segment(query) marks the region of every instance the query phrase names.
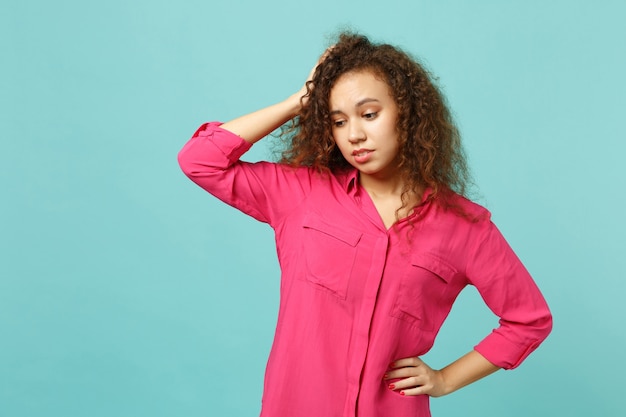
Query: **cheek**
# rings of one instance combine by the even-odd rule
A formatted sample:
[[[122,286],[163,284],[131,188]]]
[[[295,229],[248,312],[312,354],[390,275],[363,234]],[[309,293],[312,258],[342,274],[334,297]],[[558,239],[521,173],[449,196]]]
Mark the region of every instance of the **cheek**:
[[[389,148],[389,153],[392,158],[397,158],[400,152],[400,145],[397,139],[395,139],[394,143]]]

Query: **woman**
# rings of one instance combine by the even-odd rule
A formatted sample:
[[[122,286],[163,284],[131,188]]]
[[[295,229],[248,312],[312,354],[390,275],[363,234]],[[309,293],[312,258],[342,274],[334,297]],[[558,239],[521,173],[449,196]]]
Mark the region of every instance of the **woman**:
[[[459,137],[439,91],[433,85],[427,72],[407,55],[393,46],[373,44],[363,36],[344,33],[320,60],[304,87],[286,100],[224,124],[208,123],[200,127],[178,155],[182,169],[192,180],[218,198],[274,228],[281,271],[281,296],[276,334],[267,366],[261,416],[279,417],[376,416],[430,416],[428,398],[446,395],[501,368],[513,369],[545,339],[552,326],[550,311],[534,282],[492,222],[488,211],[463,197],[468,177]],[[500,326],[465,355],[439,371],[431,368],[418,357],[428,352],[458,293],[468,284],[475,285],[490,309],[500,317]],[[253,144],[292,119],[293,125],[287,130],[290,142],[280,163],[248,163],[238,160]]]

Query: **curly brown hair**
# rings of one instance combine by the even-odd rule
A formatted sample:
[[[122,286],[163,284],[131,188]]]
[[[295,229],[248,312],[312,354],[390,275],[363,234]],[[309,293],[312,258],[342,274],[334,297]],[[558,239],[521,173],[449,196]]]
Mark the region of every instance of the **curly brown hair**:
[[[403,209],[409,202],[411,193],[419,195],[427,188],[432,189],[428,199],[437,201],[446,207],[456,207],[451,191],[465,196],[470,177],[458,130],[453,121],[443,96],[435,85],[431,74],[413,58],[399,48],[386,44],[375,44],[362,34],[342,33],[335,44],[327,52],[315,70],[312,80],[307,83],[307,100],[290,128],[282,132],[289,137],[289,146],[282,154],[281,162],[293,166],[311,166],[323,172],[336,172],[350,167],[333,140],[329,103],[330,92],[337,80],[344,74],[351,72],[371,71],[377,77],[386,82],[399,110],[397,125],[399,140],[399,172],[405,182],[402,194]]]

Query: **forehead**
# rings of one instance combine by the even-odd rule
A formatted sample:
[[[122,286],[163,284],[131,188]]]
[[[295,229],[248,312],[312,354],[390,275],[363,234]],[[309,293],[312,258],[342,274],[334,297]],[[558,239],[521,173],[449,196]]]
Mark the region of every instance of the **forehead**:
[[[339,77],[331,89],[329,99],[329,103],[331,107],[353,105],[361,101],[365,98],[370,98],[375,99],[384,103],[390,100],[393,100],[390,88],[382,78],[374,74],[372,71],[365,70],[356,72],[348,72]]]

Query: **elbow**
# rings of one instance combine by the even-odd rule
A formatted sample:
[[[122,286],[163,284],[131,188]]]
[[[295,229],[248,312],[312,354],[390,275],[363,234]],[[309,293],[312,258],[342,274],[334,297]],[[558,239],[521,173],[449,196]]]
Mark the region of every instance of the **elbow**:
[[[177,160],[180,168],[187,178],[208,191],[219,187],[219,183],[225,180],[229,173],[229,161],[225,158],[219,159],[211,149],[206,147],[200,147],[198,143],[192,140],[183,147],[179,152],[177,156]]]
[[[476,347],[476,349],[493,363],[505,369],[512,369],[516,368],[534,351],[541,345],[551,332],[553,327],[553,320],[552,315],[546,305],[546,309],[535,310],[533,316],[527,316],[525,320],[515,321],[507,321],[501,320],[501,326]]]
[[[546,307],[544,311],[542,311],[538,314],[531,320],[527,320],[524,326],[527,330],[526,334],[528,338],[534,340],[537,345],[543,342],[548,336],[551,332],[553,327],[553,318],[550,310]]]
[[[550,311],[548,309],[541,321],[541,325],[539,326],[541,330],[542,338],[541,340],[545,340],[547,337],[551,332],[553,328],[553,317]]]
[[[210,153],[207,148],[207,141],[198,140],[207,137],[212,132],[207,132],[207,127],[211,124],[205,123],[199,127],[178,153],[177,158],[178,164],[185,175],[190,178],[197,176],[211,165],[206,163],[207,157]]]
[[[189,177],[192,177],[194,173],[194,165],[191,158],[189,156],[188,152],[186,152],[186,147],[182,148],[177,155],[177,159],[179,166],[185,175]]]

